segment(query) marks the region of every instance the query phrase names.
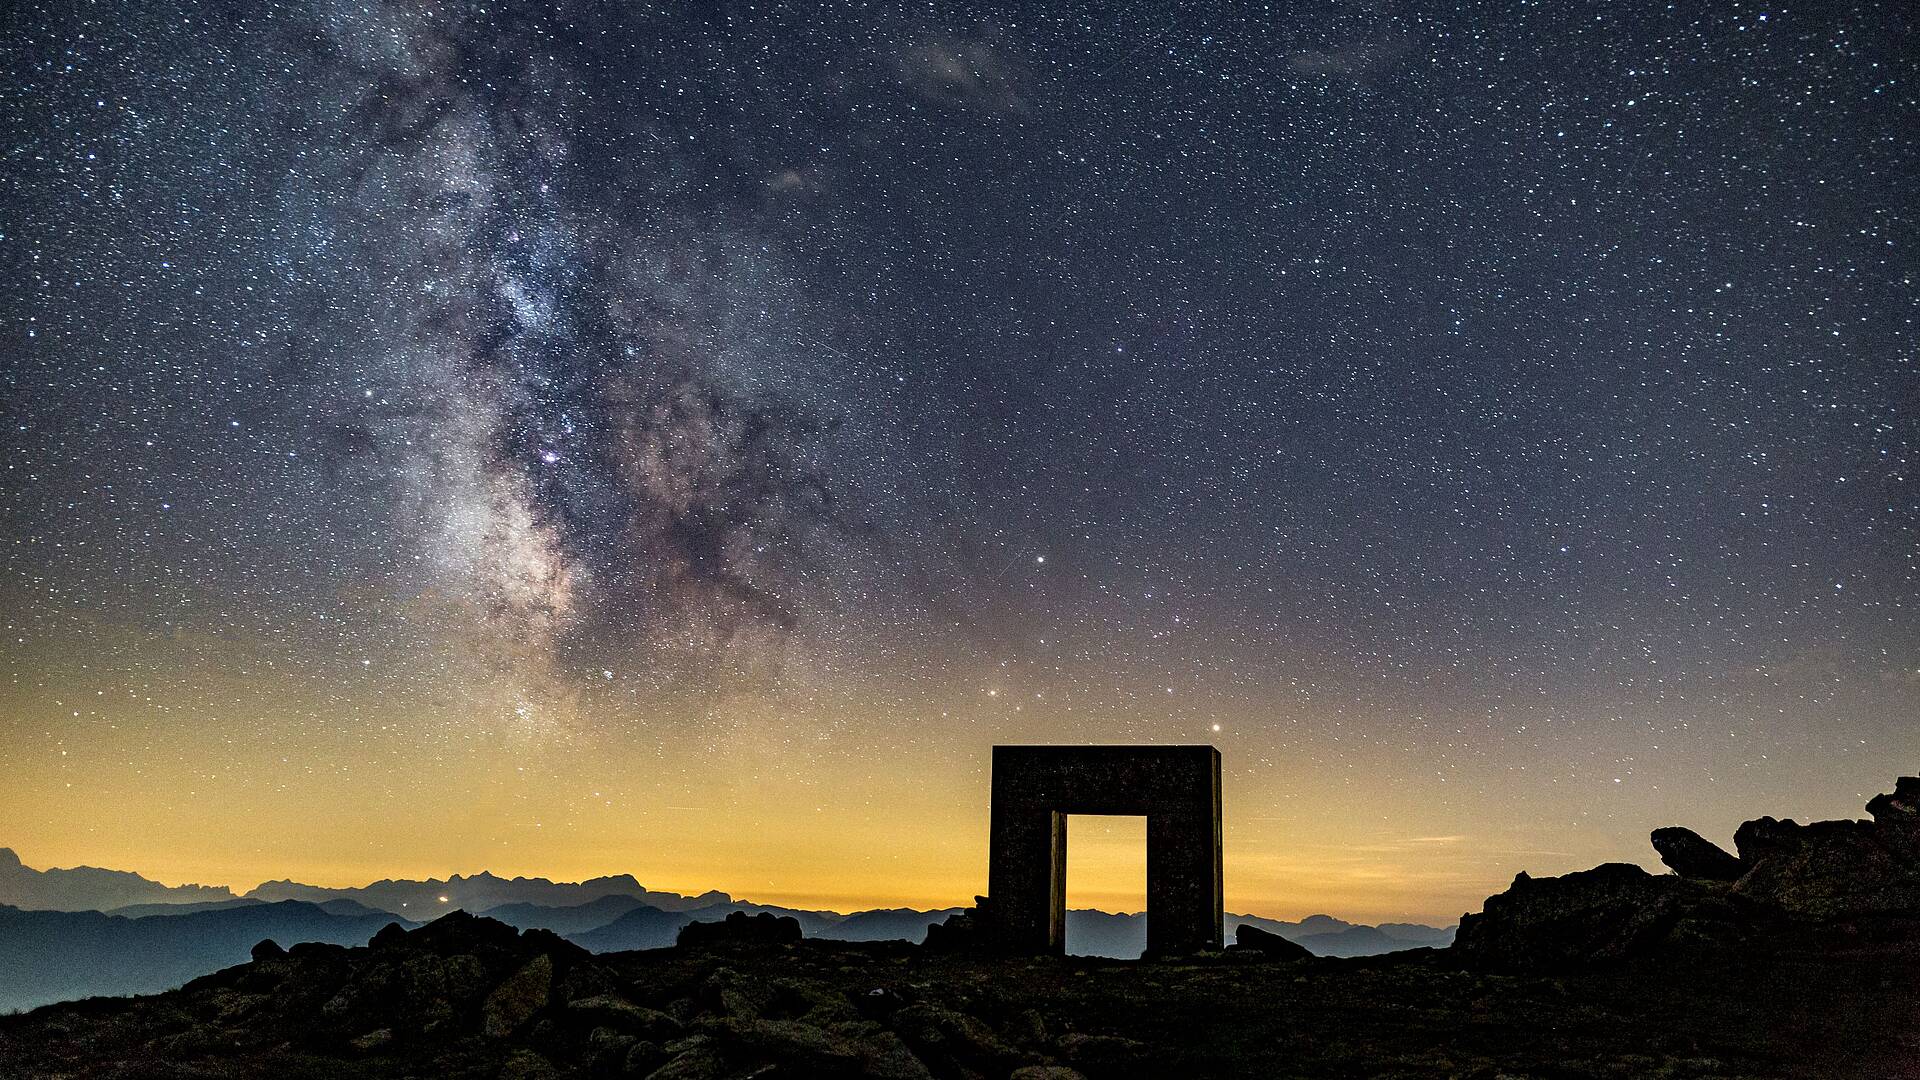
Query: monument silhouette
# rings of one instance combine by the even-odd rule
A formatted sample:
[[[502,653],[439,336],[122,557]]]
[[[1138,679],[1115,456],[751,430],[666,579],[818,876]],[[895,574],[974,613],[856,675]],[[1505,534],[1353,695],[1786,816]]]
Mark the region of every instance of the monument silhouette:
[[[1160,956],[1222,947],[1223,928],[1220,752],[1212,746],[997,746],[993,747],[988,897],[998,946],[1006,951],[1031,954],[1064,953],[1065,930],[1067,815],[1082,814],[1146,816],[1147,822],[1147,953]]]

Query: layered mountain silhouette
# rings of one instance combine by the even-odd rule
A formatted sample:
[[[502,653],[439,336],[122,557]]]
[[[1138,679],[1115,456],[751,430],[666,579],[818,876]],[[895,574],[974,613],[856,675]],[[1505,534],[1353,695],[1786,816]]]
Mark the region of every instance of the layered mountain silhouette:
[[[52,1002],[83,997],[155,993],[181,985],[188,980],[248,960],[253,946],[266,939],[285,945],[314,941],[342,945],[362,945],[387,924],[419,925],[383,912],[338,914],[307,903],[288,901],[233,906],[169,916],[131,917],[88,911],[27,910],[0,905],[0,1012],[25,1009]]]
[[[228,910],[265,904],[270,902],[250,897],[239,897],[228,900],[179,903],[161,903],[137,904],[109,909],[106,913],[129,918],[142,918],[164,915],[178,915],[201,911]],[[378,913],[379,909],[372,908],[351,899],[335,898],[313,904],[320,909],[333,914],[350,915]]]
[[[326,888],[288,881],[268,882],[240,896],[223,887],[163,885],[135,873],[91,868],[37,870],[24,866],[10,849],[0,849],[0,1012],[78,997],[153,993],[247,959],[250,947],[266,938],[287,946],[304,940],[358,946],[391,921],[412,927],[456,910],[485,915],[520,930],[549,930],[594,953],[669,948],[690,923],[716,923],[735,913],[792,917],[808,938],[846,942],[923,941],[929,924],[940,923],[962,909],[877,909],[848,914],[756,904],[713,890],[693,897],[647,889],[628,874],[574,883],[482,873],[423,880],[388,879],[357,888]],[[1317,955],[1359,956],[1449,943],[1453,929],[1400,924],[1366,927],[1320,914],[1292,923],[1245,915],[1227,916],[1227,939],[1245,922],[1298,942]],[[1146,939],[1146,916],[1074,909],[1068,913],[1068,949],[1078,955],[1130,959],[1142,955]]]
[[[247,898],[236,897],[232,899],[212,901],[170,903],[163,902],[157,903],[134,904],[108,909],[106,913],[127,918],[142,918],[160,915],[179,915],[205,911],[229,910],[243,907],[258,906],[266,902]]]
[[[830,939],[915,935],[936,913],[897,909],[842,915],[728,901],[666,910],[616,896],[558,908],[518,901],[494,909],[529,923],[580,926],[610,914],[611,921],[570,936],[456,910],[420,927],[334,896],[335,912],[305,902],[222,902],[196,910],[132,916],[0,908],[0,992],[13,1004],[166,983],[244,952],[250,958],[157,996],[55,1004],[0,1020],[0,1076],[174,1077],[667,1076],[1067,1077],[1092,1076],[1910,1076],[1920,1051],[1911,1004],[1920,997],[1920,776],[1867,803],[1870,819],[1800,823],[1763,816],[1739,827],[1732,853],[1677,825],[1649,838],[1672,875],[1619,863],[1537,880],[1525,873],[1462,920],[1457,943],[1362,959],[1328,958],[1443,937],[1451,931],[1409,924],[1355,925],[1322,914],[1293,923],[1233,915],[1233,944],[1138,965],[1099,959],[1012,957],[994,936],[988,901],[947,918],[922,945]],[[1134,947],[1140,916],[1070,912],[1076,946]]]
[[[749,915],[765,914],[794,917],[807,937],[843,941],[903,940],[918,943],[924,939],[928,924],[940,922],[962,909],[954,908],[923,911],[911,909],[885,909],[860,912],[849,915],[747,903],[731,902],[689,910],[665,911],[648,907],[637,907],[606,924],[585,932],[567,934],[572,940],[595,953],[671,947],[683,927],[693,922],[717,922],[736,912]],[[498,909],[484,913],[525,929],[539,923],[514,923],[520,913]]]
[[[1452,942],[1455,929],[1397,922],[1373,926],[1352,923],[1324,914],[1316,914],[1294,923],[1249,915],[1228,913],[1225,917],[1225,938],[1232,942],[1241,924],[1254,926],[1301,945],[1314,955],[1344,957],[1370,956],[1424,947],[1444,948]],[[1142,956],[1146,945],[1146,918],[1144,914],[1113,914],[1092,910],[1071,910],[1067,913],[1066,944],[1069,954],[1130,959]]]
[[[604,927],[637,910],[667,914],[666,910],[645,903],[636,897],[624,896],[607,896],[583,904],[568,906],[554,906],[523,902],[507,904],[485,910],[485,914],[520,929],[545,929],[566,936],[583,934]]]

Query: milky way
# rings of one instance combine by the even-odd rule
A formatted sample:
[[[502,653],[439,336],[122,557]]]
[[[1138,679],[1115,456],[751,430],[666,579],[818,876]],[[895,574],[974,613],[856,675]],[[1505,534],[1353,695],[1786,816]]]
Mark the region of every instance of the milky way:
[[[350,6],[325,12],[318,124],[339,116],[330,180],[347,219],[339,273],[357,278],[334,308],[376,312],[349,363],[379,373],[365,409],[341,421],[348,445],[366,445],[397,474],[397,495],[441,584],[467,596],[503,634],[552,642],[570,668],[662,664],[659,652],[730,653],[751,663],[779,654],[788,630],[830,591],[807,583],[873,515],[872,495],[845,459],[861,450],[862,364],[809,340],[821,333],[812,298],[742,202],[702,190],[702,175],[728,164],[654,115],[646,95],[604,77],[610,58],[701,82],[715,74],[699,65],[671,64],[643,20],[597,26],[557,15]],[[337,337],[315,355],[339,359]]]
[[[29,861],[108,860],[99,806],[202,843],[206,871],[262,861],[293,832],[341,865],[385,873],[359,819],[322,828],[312,808],[423,822],[415,868],[512,853],[527,872],[628,871],[622,851],[706,827],[698,843],[654,845],[701,889],[788,859],[781,881],[854,873],[942,902],[969,897],[985,749],[996,741],[1217,742],[1228,769],[1230,895],[1299,898],[1338,888],[1388,914],[1433,914],[1546,863],[1642,857],[1647,827],[1685,822],[1708,832],[1766,812],[1846,815],[1920,753],[1920,508],[1915,504],[1917,33],[1910,5],[1066,5],[1021,8],[341,2],[261,6],[173,3],[11,4],[0,17],[0,271],[4,683],[0,821],[30,822]],[[245,841],[192,815],[225,804],[250,810]]]

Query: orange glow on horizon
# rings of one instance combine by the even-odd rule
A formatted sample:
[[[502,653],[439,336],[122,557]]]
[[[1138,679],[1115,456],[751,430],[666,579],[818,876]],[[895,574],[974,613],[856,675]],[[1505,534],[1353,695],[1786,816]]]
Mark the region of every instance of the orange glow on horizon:
[[[1676,754],[1618,783],[1569,737],[1550,754],[1521,744],[1441,770],[1410,771],[1418,743],[1342,740],[1339,714],[1289,713],[1285,724],[1246,698],[1183,699],[1192,719],[1169,724],[1159,699],[1123,709],[1079,710],[1063,695],[1011,703],[971,688],[956,692],[936,731],[871,687],[656,703],[644,709],[478,679],[459,693],[349,696],[273,675],[248,642],[167,637],[140,645],[188,694],[165,702],[98,675],[59,641],[39,645],[40,679],[0,686],[0,714],[20,718],[0,751],[9,784],[0,789],[1,840],[33,867],[92,865],[245,890],[264,880],[288,878],[327,887],[481,872],[572,880],[626,873],[655,890],[692,894],[714,889],[754,901],[833,910],[961,907],[985,889],[990,747],[997,742],[1213,742],[1223,751],[1227,909],[1288,920],[1323,912],[1358,921],[1452,922],[1522,871],[1550,875],[1618,859],[1659,868],[1645,837],[1653,827],[1684,823],[1725,844],[1738,822],[1759,813],[1846,818],[1895,771],[1878,761],[1856,761],[1858,799],[1830,782],[1796,788],[1792,756],[1738,786],[1702,787],[1695,763]],[[1137,849],[1075,846],[1070,890],[1093,901],[1136,892]]]

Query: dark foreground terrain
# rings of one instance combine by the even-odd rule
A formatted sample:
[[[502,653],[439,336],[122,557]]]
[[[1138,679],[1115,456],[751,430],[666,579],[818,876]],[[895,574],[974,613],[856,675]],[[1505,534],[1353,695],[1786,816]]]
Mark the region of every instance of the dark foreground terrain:
[[[153,997],[70,1002],[0,1019],[0,1077],[651,1077],[655,1080],[857,1076],[881,1078],[1264,1077],[1920,1077],[1920,777],[1868,803],[1869,820],[1801,824],[1764,817],[1741,826],[1730,854],[1684,828],[1659,829],[1652,839],[1671,875],[1616,863],[1556,878],[1520,877],[1465,920],[1452,947],[1349,960],[1310,956],[1300,945],[1248,928],[1228,951],[1154,962],[1005,957],[999,952],[990,900],[948,920],[924,944],[803,941],[799,922],[765,913],[688,926],[676,948],[596,955],[552,933],[457,912],[413,931],[389,925],[366,946],[259,944],[252,960]]]
[[[1134,1076],[1407,1077],[1895,1077],[1920,1075],[1920,943],[1844,941],[1630,960],[1599,971],[1524,976],[1468,973],[1443,951],[1369,959],[1266,960],[1238,952],[1197,961],[1141,964],[1086,960],[1007,960],[929,955],[910,946],[817,942],[676,949],[590,957],[560,940],[458,915],[360,950],[316,945],[230,969],[163,996],[70,1003],[0,1020],[0,1076],[151,1077],[653,1076],[661,1080],[734,1076],[1007,1077]]]

